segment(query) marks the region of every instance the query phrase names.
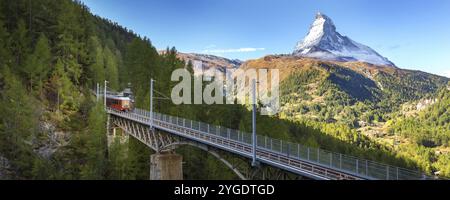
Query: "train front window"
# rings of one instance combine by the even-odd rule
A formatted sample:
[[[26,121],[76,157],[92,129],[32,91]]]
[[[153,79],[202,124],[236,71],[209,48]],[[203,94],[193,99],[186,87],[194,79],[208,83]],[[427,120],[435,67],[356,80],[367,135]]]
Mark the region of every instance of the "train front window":
[[[129,101],[127,100],[123,100],[122,102],[122,106],[125,108],[129,108]]]

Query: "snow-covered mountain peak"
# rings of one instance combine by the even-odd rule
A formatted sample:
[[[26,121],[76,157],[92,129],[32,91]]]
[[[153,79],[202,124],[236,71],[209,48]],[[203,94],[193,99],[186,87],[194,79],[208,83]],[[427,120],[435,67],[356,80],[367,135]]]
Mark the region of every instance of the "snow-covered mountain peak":
[[[298,42],[294,52],[294,55],[317,58],[326,60],[343,61],[360,61],[380,65],[384,65],[395,66],[392,62],[378,54],[378,53],[369,47],[358,43],[345,36],[343,36],[336,31],[336,27],[331,19],[327,16],[319,12],[318,12],[314,20],[306,37],[302,41]]]
[[[297,49],[303,49],[308,50],[313,46],[318,44],[322,39],[322,38],[328,34],[332,34],[336,32],[336,28],[334,24],[330,18],[325,15],[318,12],[314,21],[311,26],[308,35],[304,38],[305,39],[297,44]],[[305,53],[307,53],[306,50]]]

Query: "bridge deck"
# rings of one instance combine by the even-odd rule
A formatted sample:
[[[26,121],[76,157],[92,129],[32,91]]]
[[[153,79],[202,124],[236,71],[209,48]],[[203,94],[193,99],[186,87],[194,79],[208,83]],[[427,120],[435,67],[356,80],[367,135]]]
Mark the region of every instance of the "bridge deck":
[[[386,179],[390,180],[419,179],[430,179],[432,178],[420,172],[370,161],[338,153],[336,153],[316,148],[312,148],[263,136],[257,135],[257,150],[256,152],[258,161],[297,174],[315,179],[349,179],[353,180],[360,179]],[[154,128],[176,135],[180,137],[218,148],[228,152],[251,158],[252,156],[252,147],[251,134],[218,126],[162,114],[158,113],[154,113],[153,118],[153,124]],[[151,121],[149,112],[145,110],[135,109],[134,112],[122,112],[110,109],[106,109],[108,113],[119,117],[150,126]]]

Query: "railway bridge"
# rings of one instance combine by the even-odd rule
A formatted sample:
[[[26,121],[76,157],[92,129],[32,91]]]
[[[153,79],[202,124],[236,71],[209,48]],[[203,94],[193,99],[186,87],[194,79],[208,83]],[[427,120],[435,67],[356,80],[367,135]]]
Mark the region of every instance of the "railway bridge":
[[[151,157],[151,179],[182,179],[182,159],[180,155],[175,154],[173,150],[181,145],[191,145],[202,149],[210,153],[221,161],[235,173],[240,179],[300,179],[337,180],[371,180],[382,179],[386,180],[429,179],[434,178],[421,172],[380,163],[351,156],[316,148],[307,147],[302,145],[258,135],[253,139],[252,134],[219,126],[140,109],[128,112],[119,111],[109,108],[105,108],[108,115],[108,136],[112,139],[116,134],[116,129],[121,129],[130,136],[135,138],[156,152]],[[256,163],[251,162],[256,160]]]
[[[309,147],[294,143],[256,134],[256,117],[255,80],[253,80],[253,133],[248,133],[224,127],[155,112],[152,111],[153,105],[153,78],[150,82],[150,111],[136,108],[127,112],[107,107],[107,80],[103,89],[103,95],[99,94],[101,90],[98,83],[96,93],[97,101],[103,96],[106,111],[108,115],[107,126],[108,145],[117,135],[117,128],[126,133],[125,138],[132,136],[156,152],[150,159],[150,180],[183,179],[182,166],[182,156],[175,153],[174,149],[182,145],[190,145],[206,151],[218,159],[241,179],[307,179],[330,180],[405,180],[412,179],[417,180],[436,179],[421,172],[359,158],[352,156],[316,148]]]

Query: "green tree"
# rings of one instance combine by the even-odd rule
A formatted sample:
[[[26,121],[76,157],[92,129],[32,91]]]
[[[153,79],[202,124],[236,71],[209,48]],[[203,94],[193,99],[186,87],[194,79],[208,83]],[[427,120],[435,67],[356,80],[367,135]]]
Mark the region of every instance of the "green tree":
[[[33,89],[35,82],[37,86],[37,90],[40,94],[42,91],[43,81],[47,76],[50,69],[51,60],[52,56],[48,42],[48,40],[45,35],[41,35],[38,40],[33,53],[28,57],[25,65],[24,70],[28,76],[28,80],[30,85],[30,89]]]
[[[66,105],[70,101],[72,89],[73,87],[72,83],[69,79],[64,69],[63,63],[59,58],[56,63],[55,68],[52,73],[50,80],[51,89],[56,95],[55,103],[58,110],[60,109],[60,105]]]
[[[25,141],[37,132],[39,114],[36,109],[36,102],[32,96],[28,95],[26,90],[19,79],[7,68],[2,68],[0,75],[0,85],[2,85],[2,89],[0,91],[0,117],[0,154],[9,159],[13,168],[17,169],[17,177],[30,178],[31,176],[31,170],[33,163],[33,154],[31,148]]]
[[[110,87],[117,90],[119,85],[118,70],[118,63],[116,57],[112,51],[107,47],[105,47],[104,52],[104,62],[105,66],[106,78],[109,82],[109,87]]]
[[[16,70],[21,71],[24,69],[23,66],[24,63],[29,51],[30,38],[28,34],[28,30],[26,27],[25,23],[22,19],[18,21],[17,28],[16,28],[12,35],[12,52],[15,58],[15,62]]]
[[[60,1],[60,9],[57,17],[57,21],[56,30],[58,34],[56,45],[56,55],[60,60],[63,65],[68,77],[75,85],[79,84],[79,80],[81,76],[82,72],[82,68],[80,63],[78,62],[80,57],[81,52],[80,50],[82,46],[80,40],[82,36],[83,32],[80,22],[80,16],[77,16],[78,13],[76,7],[69,1]]]
[[[107,167],[107,161],[106,154],[107,156],[106,131],[105,125],[106,123],[106,116],[103,110],[103,106],[101,103],[97,103],[93,108],[89,114],[88,122],[88,126],[86,132],[87,136],[86,151],[86,163],[82,166],[80,174],[81,174],[81,179],[104,179],[106,175]]]
[[[9,34],[7,30],[1,17],[0,19],[0,67],[11,62],[11,54],[9,51],[10,40],[9,39]]]
[[[32,172],[33,179],[40,180],[46,180],[51,179],[55,177],[55,172],[52,165],[51,165],[50,161],[46,160],[45,158],[41,158],[37,157],[38,158],[35,158],[33,163]]]
[[[92,84],[101,83],[105,80],[105,71],[104,66],[105,66],[104,62],[103,49],[101,44],[98,38],[94,36],[90,38],[89,42],[90,62],[91,63],[89,67],[90,74],[89,75],[92,80]]]

